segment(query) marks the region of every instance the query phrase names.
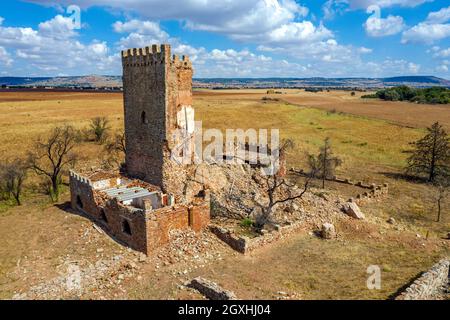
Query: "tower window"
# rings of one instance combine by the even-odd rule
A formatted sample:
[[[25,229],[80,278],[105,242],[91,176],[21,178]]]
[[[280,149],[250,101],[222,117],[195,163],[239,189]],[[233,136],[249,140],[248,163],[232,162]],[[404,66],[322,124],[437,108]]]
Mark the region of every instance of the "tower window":
[[[144,110],[141,114],[141,123],[144,124],[148,124],[148,121],[147,116],[145,111]]]
[[[105,211],[104,209],[101,209],[100,214],[100,218],[103,222],[108,223],[108,222]]]
[[[77,195],[76,202],[78,207],[81,209],[83,208],[83,204],[81,199],[79,195]]]
[[[125,234],[130,235],[132,234],[130,225],[128,221],[127,220],[123,220],[122,225],[122,230]]]

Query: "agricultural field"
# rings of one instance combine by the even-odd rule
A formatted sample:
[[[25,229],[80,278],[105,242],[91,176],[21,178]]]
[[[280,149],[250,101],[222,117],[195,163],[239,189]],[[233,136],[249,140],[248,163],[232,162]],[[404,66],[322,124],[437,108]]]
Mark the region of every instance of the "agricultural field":
[[[281,290],[298,299],[387,299],[421,272],[427,269],[442,257],[450,255],[450,241],[442,239],[450,230],[450,200],[444,199],[442,221],[436,222],[436,190],[430,186],[401,178],[410,143],[423,136],[426,127],[438,120],[450,131],[450,107],[446,105],[421,105],[403,102],[390,102],[360,99],[361,93],[351,96],[350,92],[340,91],[313,93],[296,90],[281,90],[283,94],[266,94],[266,90],[198,90],[193,92],[197,120],[203,120],[203,128],[278,128],[283,138],[290,138],[296,143],[288,158],[288,167],[305,168],[307,152],[317,152],[325,137],[330,137],[335,154],[342,158],[343,164],[337,174],[370,183],[389,183],[389,198],[361,206],[369,220],[336,225],[339,235],[338,241],[323,241],[306,232],[297,234],[287,239],[243,257],[214,239],[206,237],[205,241],[216,248],[217,256],[198,253],[205,261],[187,269],[182,262],[164,264],[155,256],[138,268],[132,268],[135,276],[123,279],[114,289],[100,286],[82,298],[161,298],[199,298],[193,293],[179,288],[183,280],[200,275],[222,284],[244,299],[275,299]],[[99,259],[109,259],[119,254],[132,261],[136,258],[132,253],[93,229],[90,221],[68,210],[69,193],[66,185],[58,203],[52,203],[42,191],[40,177],[29,175],[21,207],[7,201],[0,204],[0,298],[6,298],[57,277],[59,268],[69,261],[80,261],[80,266]],[[109,118],[112,132],[123,130],[123,101],[120,93],[36,92],[0,92],[0,160],[26,155],[36,139],[57,125],[69,124],[81,130],[87,129],[92,118],[99,116]],[[99,143],[80,141],[76,151],[82,157],[75,168],[98,167],[108,155]],[[382,265],[383,283],[381,290],[368,290],[365,284],[367,266],[373,264]],[[354,190],[341,190],[339,185],[331,184],[327,191],[349,197]],[[395,218],[395,226],[385,222],[390,218]]]

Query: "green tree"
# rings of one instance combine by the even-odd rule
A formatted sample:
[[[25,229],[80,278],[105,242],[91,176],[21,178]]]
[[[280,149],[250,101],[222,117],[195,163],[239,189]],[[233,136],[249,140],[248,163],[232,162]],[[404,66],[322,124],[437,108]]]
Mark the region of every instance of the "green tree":
[[[415,148],[410,151],[411,155],[408,159],[408,164],[406,170],[407,173],[421,176],[426,176],[428,181],[433,183],[438,179],[448,179],[450,172],[450,147],[449,138],[443,127],[437,122],[427,129],[428,133],[422,138],[415,142],[410,143]]]
[[[93,134],[94,138],[95,141],[101,143],[105,142],[108,136],[108,134],[110,130],[109,121],[107,117],[98,117],[91,119],[90,128],[91,133]]]
[[[317,156],[309,154],[308,157],[308,163],[310,171],[315,173],[316,177],[322,179],[322,188],[325,188],[325,183],[326,179],[333,177],[335,174],[336,168],[342,164],[342,160],[339,158],[333,155],[332,146],[331,148],[330,138],[326,138],[324,141],[324,145],[320,148],[320,152]]]

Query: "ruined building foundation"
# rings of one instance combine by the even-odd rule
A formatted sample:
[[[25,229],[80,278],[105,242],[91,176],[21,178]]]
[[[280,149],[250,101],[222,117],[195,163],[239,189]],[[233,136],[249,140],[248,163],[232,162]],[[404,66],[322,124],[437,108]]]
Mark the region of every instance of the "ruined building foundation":
[[[189,166],[177,162],[171,159],[171,154],[179,152],[177,148],[184,143],[193,143],[194,123],[194,110],[192,106],[192,81],[193,69],[188,57],[171,56],[169,45],[155,45],[146,48],[130,49],[122,52],[124,96],[126,154],[125,172],[121,173],[96,171],[81,174],[71,171],[70,176],[71,202],[73,209],[83,213],[91,218],[113,237],[134,249],[148,254],[169,241],[170,230],[190,228],[199,232],[208,225],[210,218],[210,200],[209,191],[202,189],[186,191]]]

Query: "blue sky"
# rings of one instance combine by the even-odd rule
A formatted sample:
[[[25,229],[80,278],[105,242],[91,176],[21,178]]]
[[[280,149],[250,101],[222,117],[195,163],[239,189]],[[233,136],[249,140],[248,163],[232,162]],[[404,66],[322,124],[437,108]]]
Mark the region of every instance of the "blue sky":
[[[156,43],[171,43],[173,53],[189,55],[193,61],[196,77],[381,77],[401,75],[434,75],[450,79],[450,4],[448,0],[222,0],[65,0],[61,1],[43,0],[3,1],[0,11],[0,76],[51,76],[99,74],[121,75],[120,50],[132,47],[142,47]]]

